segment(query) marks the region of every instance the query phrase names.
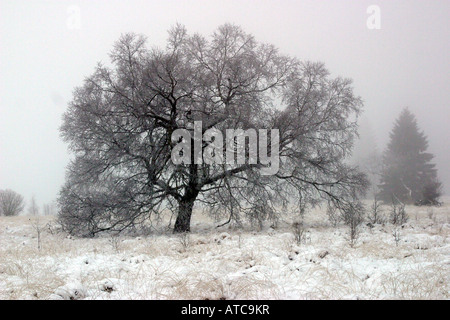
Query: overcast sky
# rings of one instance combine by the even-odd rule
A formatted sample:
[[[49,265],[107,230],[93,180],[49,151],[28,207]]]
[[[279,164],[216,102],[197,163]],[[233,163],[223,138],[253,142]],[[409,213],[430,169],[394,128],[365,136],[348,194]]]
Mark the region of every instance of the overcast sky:
[[[353,78],[356,93],[366,102],[364,116],[374,131],[379,149],[384,149],[393,123],[403,107],[408,106],[417,117],[420,126],[429,138],[429,151],[435,155],[439,175],[445,186],[446,193],[450,195],[450,57],[450,1],[380,1],[376,0],[288,1],[102,1],[98,0],[84,1],[0,1],[0,189],[9,188],[21,193],[29,201],[34,194],[39,205],[55,200],[63,181],[69,157],[66,146],[58,136],[61,116],[72,96],[72,90],[92,73],[97,62],[108,61],[108,54],[121,33],[133,31],[147,35],[149,43],[164,47],[168,29],[176,23],[184,24],[190,32],[209,34],[219,25],[228,22],[237,24],[263,42],[275,44],[281,52],[303,59],[324,62],[332,74]],[[377,5],[380,10],[379,29],[368,29],[367,20],[374,26],[373,11],[367,12],[369,5]]]

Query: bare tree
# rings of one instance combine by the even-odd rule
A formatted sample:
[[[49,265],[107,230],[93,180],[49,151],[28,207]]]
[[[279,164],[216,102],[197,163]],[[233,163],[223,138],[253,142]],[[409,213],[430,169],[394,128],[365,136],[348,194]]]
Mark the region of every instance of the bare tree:
[[[14,216],[19,214],[23,210],[25,205],[23,196],[11,190],[8,189],[4,190],[0,190],[0,215],[9,216]]]
[[[30,204],[28,208],[28,214],[32,216],[36,216],[39,215],[39,208],[37,204],[34,195],[31,200]]]
[[[41,220],[38,214],[32,214],[35,216],[29,219],[33,228],[36,232],[37,240],[37,246],[38,250],[41,250],[42,246],[41,235],[42,237],[43,225],[41,224]]]
[[[383,213],[382,204],[378,197],[378,196],[375,192],[373,201],[370,207],[370,209],[368,217],[369,223],[374,224],[381,224],[385,222],[385,220],[382,214]]]
[[[359,237],[360,233],[360,226],[364,220],[365,209],[361,202],[355,202],[353,203],[347,204],[343,210],[343,220],[345,224],[349,227],[349,236],[348,240],[351,247],[355,247],[354,246]]]
[[[55,207],[54,203],[43,204],[43,214],[46,216],[54,215],[55,213]]]
[[[396,244],[397,247],[398,245],[401,240],[401,234],[400,229],[396,227],[392,232],[392,234],[394,238],[394,240]]]
[[[60,132],[76,157],[68,168],[67,179],[59,198],[61,224],[70,232],[83,235],[92,235],[105,230],[118,231],[145,222],[151,215],[160,213],[162,208],[168,208],[177,214],[173,232],[189,232],[194,203],[200,203],[232,220],[245,216],[258,223],[267,219],[275,219],[289,200],[301,199],[302,210],[322,199],[341,210],[356,200],[367,184],[365,176],[344,162],[350,151],[357,131],[357,118],[362,105],[361,99],[353,94],[351,80],[340,78],[332,79],[322,63],[303,62],[280,54],[274,46],[260,43],[236,26],[227,24],[218,28],[209,39],[197,34],[189,35],[183,26],[177,26],[170,31],[166,49],[147,49],[145,37],[128,34],[121,37],[110,54],[112,66],[99,65],[93,74],[77,89],[65,115]],[[227,158],[226,147],[229,142],[204,136],[211,128],[225,136],[227,130],[279,130],[278,155],[271,146],[266,152],[273,162],[264,162],[258,154],[256,161],[247,156],[243,162],[221,163],[200,161],[216,142],[222,142],[222,147],[213,149],[213,156]],[[268,175],[264,172],[279,159],[281,168],[274,174]],[[244,152],[249,155],[252,147],[262,148],[262,143],[250,143],[250,134]],[[178,149],[180,143],[195,145],[190,154]],[[185,159],[180,163],[173,163],[171,155],[176,151]],[[178,129],[189,130],[190,136],[173,136]],[[199,132],[195,130],[195,123],[201,121],[202,126]],[[272,146],[272,136],[268,134],[265,141]]]

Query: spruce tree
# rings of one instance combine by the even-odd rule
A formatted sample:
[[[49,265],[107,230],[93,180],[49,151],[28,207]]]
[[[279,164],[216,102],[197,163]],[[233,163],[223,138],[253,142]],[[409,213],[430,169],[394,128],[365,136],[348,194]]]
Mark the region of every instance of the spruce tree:
[[[427,152],[428,144],[427,138],[422,130],[420,131],[415,117],[406,107],[396,121],[390,135],[390,141],[383,155],[383,168],[380,180],[380,197],[383,201],[388,202],[399,201],[405,203],[428,204],[437,204],[440,194],[441,184],[438,180],[436,167],[431,161],[434,156]]]

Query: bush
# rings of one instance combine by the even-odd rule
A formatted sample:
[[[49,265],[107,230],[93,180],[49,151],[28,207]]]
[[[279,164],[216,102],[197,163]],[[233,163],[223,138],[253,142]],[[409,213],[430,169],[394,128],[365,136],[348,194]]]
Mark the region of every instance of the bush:
[[[407,222],[409,218],[405,210],[405,204],[392,202],[390,216],[390,222],[395,225],[401,225]]]
[[[4,190],[0,190],[0,215],[10,216],[14,216],[19,214],[23,210],[25,205],[23,196],[11,190],[8,189]]]

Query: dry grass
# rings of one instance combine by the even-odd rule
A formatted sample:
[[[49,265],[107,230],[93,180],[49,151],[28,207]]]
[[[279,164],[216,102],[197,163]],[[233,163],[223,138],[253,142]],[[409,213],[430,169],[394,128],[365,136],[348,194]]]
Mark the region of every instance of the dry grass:
[[[162,231],[145,236],[135,237],[120,236],[91,239],[76,239],[55,231],[52,217],[42,217],[41,249],[38,249],[36,232],[29,217],[0,217],[0,299],[39,299],[56,298],[54,294],[72,284],[82,293],[79,297],[90,299],[356,299],[449,299],[449,256],[450,206],[446,205],[431,211],[426,208],[406,207],[411,219],[400,231],[398,247],[392,235],[394,226],[389,224],[364,227],[360,238],[353,249],[346,242],[347,227],[332,228],[326,220],[326,213],[319,208],[305,216],[308,241],[296,242],[291,223],[298,217],[283,217],[276,230],[266,228],[260,232],[249,230],[236,230],[227,226],[217,229],[213,220],[199,212],[194,215],[193,233],[184,238]],[[164,231],[167,221],[162,219],[160,223]]]

